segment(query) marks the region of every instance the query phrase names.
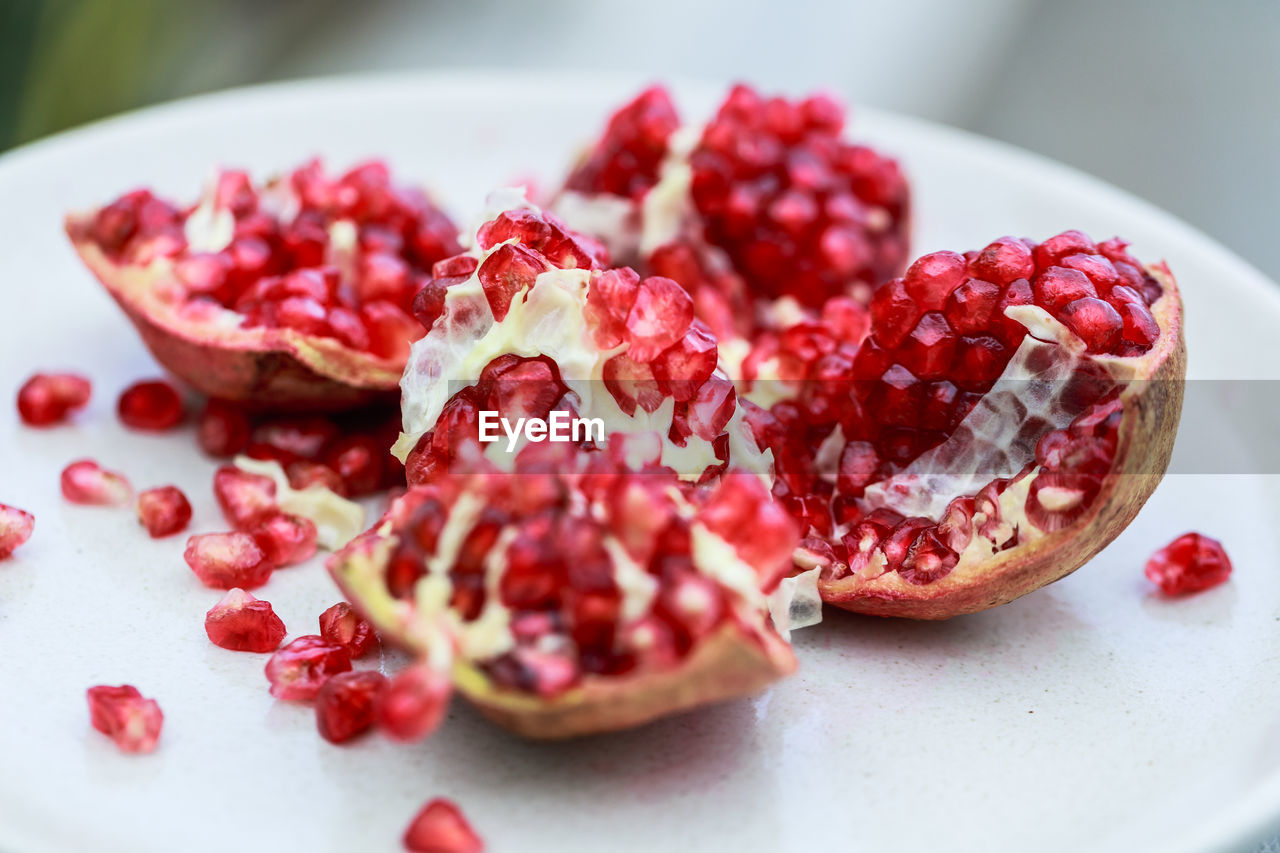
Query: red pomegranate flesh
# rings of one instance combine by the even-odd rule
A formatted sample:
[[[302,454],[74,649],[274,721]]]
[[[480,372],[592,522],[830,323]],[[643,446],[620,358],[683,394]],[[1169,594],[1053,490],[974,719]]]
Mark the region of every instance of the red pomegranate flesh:
[[[366,162],[335,178],[326,176],[317,160],[262,185],[254,185],[244,171],[221,171],[197,204],[177,205],[144,190],[133,191],[99,209],[67,216],[66,230],[81,257],[130,318],[159,362],[184,381],[211,396],[268,409],[344,409],[393,393],[412,341],[423,333],[409,309],[433,263],[458,252],[455,225],[423,193],[394,183],[385,163]]]

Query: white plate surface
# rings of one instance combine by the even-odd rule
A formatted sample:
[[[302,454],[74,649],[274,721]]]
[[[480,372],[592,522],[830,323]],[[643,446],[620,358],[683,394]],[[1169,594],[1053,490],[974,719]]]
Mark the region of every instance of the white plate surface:
[[[215,649],[203,635],[203,613],[217,599],[182,564],[180,538],[152,542],[128,512],[67,506],[58,495],[57,471],[85,454],[126,472],[139,488],[173,481],[194,498],[197,531],[221,526],[208,486],[214,465],[197,454],[189,431],[157,439],[128,433],[114,419],[114,396],[129,382],[158,372],[126,321],[75,258],[60,230],[61,214],[145,184],[186,199],[218,163],[269,173],[319,153],[337,167],[369,155],[387,156],[399,173],[431,183],[463,222],[476,212],[487,189],[531,172],[553,182],[573,150],[641,80],[469,75],[339,79],[232,92],[162,107],[76,131],[0,158],[0,498],[37,514],[36,536],[0,573],[0,849],[17,853],[56,851],[394,850],[407,819],[427,797],[446,794],[461,803],[495,851],[929,849],[1043,850],[1226,849],[1260,837],[1280,819],[1280,572],[1277,567],[1280,490],[1274,477],[1181,474],[1167,478],[1133,525],[1090,564],[1060,583],[994,611],[937,625],[875,620],[836,613],[796,638],[802,671],[757,699],[706,709],[622,735],[556,745],[525,743],[491,726],[458,702],[437,737],[409,748],[371,737],[341,749],[319,739],[308,707],[271,700],[261,670],[264,657]],[[1006,232],[1042,238],[1065,228],[1127,236],[1144,259],[1166,257],[1184,286],[1192,376],[1272,379],[1280,368],[1280,298],[1259,274],[1183,224],[1097,181],[1009,148],[916,121],[859,110],[853,132],[901,158],[914,180],[918,226],[913,251],[975,248]],[[1153,595],[1140,572],[1148,552],[1188,528],[1223,539],[1237,566],[1231,583],[1193,598],[1169,602]],[[167,716],[161,748],[151,757],[123,756],[89,727],[82,691],[91,684],[125,682],[159,699]],[[85,370],[95,382],[96,399],[72,426],[46,431],[22,429],[11,409],[14,391],[30,371],[60,367]],[[319,563],[279,572],[264,591],[295,635],[315,632],[315,616],[337,597]],[[680,95],[690,114],[712,105],[718,87],[686,86]],[[1222,446],[1237,444],[1230,417],[1222,417]]]

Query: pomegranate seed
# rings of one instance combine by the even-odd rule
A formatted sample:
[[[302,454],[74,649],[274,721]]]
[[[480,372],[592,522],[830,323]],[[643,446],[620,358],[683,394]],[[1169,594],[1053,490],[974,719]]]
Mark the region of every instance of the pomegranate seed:
[[[286,567],[306,561],[316,554],[318,532],[315,524],[310,519],[282,513],[275,513],[262,520],[250,533],[267,558],[276,567]]]
[[[203,584],[209,587],[228,590],[236,587],[248,589],[259,587],[269,579],[274,566],[252,536],[242,532],[200,534],[189,538],[184,555],[184,559]]]
[[[265,667],[265,673],[270,685],[271,695],[279,699],[292,700],[306,700],[313,699],[327,680],[333,675],[351,670],[350,656],[345,648],[330,643],[316,635],[305,635],[294,640],[271,656]]]
[[[403,838],[404,847],[412,853],[482,853],[484,845],[456,804],[446,798],[435,798],[427,803],[414,817]]]
[[[679,126],[679,119],[666,89],[654,87],[642,93],[630,103],[620,109],[610,118],[604,134],[588,157],[566,181],[566,188],[583,192],[600,192],[620,196],[637,198],[657,182],[660,164],[665,157],[669,138]]]
[[[387,686],[387,679],[380,672],[365,670],[338,673],[327,680],[316,695],[316,718],[318,731],[329,742],[337,744],[349,741],[372,727],[378,698]]]
[[[403,363],[408,357],[412,343],[422,337],[426,330],[414,317],[396,305],[385,301],[375,301],[362,306],[360,314],[369,334],[369,352],[380,358]]]
[[[212,643],[224,649],[262,653],[276,651],[287,632],[285,626],[268,601],[261,600],[240,588],[232,588],[206,613],[205,624],[206,633]]]
[[[144,698],[136,688],[130,685],[114,687],[102,685],[89,688],[87,694],[92,726],[97,730],[110,737],[124,753],[149,753],[155,750],[163,722],[163,714],[155,700]]]
[[[271,478],[241,470],[234,466],[223,466],[216,471],[213,484],[215,497],[227,520],[238,530],[254,529],[267,518],[279,512],[276,502],[276,485]]]
[[[332,644],[344,647],[354,660],[362,657],[378,644],[378,640],[371,623],[360,616],[346,601],[336,604],[325,610],[319,617],[320,636]]]
[[[145,527],[152,538],[162,538],[176,533],[186,528],[192,517],[192,508],[184,493],[174,485],[147,489],[139,494],[136,509],[140,523]]]
[[[385,460],[389,455],[387,449],[371,437],[363,435],[353,435],[338,439],[327,448],[321,461],[338,474],[345,483],[349,496],[359,496],[373,493],[379,489],[385,472]]]
[[[1097,297],[1097,292],[1092,282],[1082,273],[1076,270],[1059,267],[1050,267],[1033,280],[1033,291],[1036,303],[1052,312],[1056,313],[1069,303],[1088,297]]]
[[[1157,585],[1165,595],[1178,595],[1201,591],[1223,583],[1229,578],[1233,568],[1230,560],[1219,541],[1194,532],[1189,532],[1176,538],[1168,545],[1155,552],[1145,565],[1145,576]]]
[[[0,559],[4,559],[12,555],[15,550],[29,540],[34,530],[34,516],[23,510],[0,503]]]
[[[628,357],[637,362],[650,362],[661,352],[674,344],[684,336],[693,319],[693,302],[688,293],[673,280],[658,276],[652,276],[641,281],[637,290],[634,303],[625,321],[629,342]]]
[[[435,731],[443,721],[452,691],[452,683],[447,673],[442,673],[424,663],[417,663],[404,668],[394,676],[379,697],[375,707],[375,717],[379,728],[390,737],[400,741],[411,742],[421,740]]]
[[[492,253],[478,268],[478,277],[495,319],[500,322],[505,318],[516,294],[533,286],[537,276],[548,268],[539,255],[520,244],[505,244]]]
[[[197,440],[200,447],[209,455],[220,458],[228,457],[240,452],[246,447],[250,439],[250,421],[245,412],[234,404],[211,398],[207,403],[199,418],[197,426]]]
[[[121,421],[130,428],[153,431],[162,431],[170,429],[181,423],[183,416],[183,402],[177,390],[167,382],[156,380],[134,383],[120,395],[117,409]]]
[[[942,309],[948,297],[966,279],[967,267],[964,257],[954,252],[941,251],[923,256],[914,262],[907,271],[903,279],[905,290],[924,311],[938,311]]]
[[[326,445],[338,437],[338,429],[329,418],[319,417],[303,418],[278,418],[263,423],[254,428],[251,435],[252,442],[272,446],[290,455],[307,459],[312,459],[318,456]]]
[[[1068,328],[1085,342],[1089,353],[1104,353],[1112,351],[1119,342],[1122,334],[1124,324],[1120,314],[1108,303],[1095,297],[1086,297],[1070,302],[1061,309],[1061,319]]]
[[[42,427],[56,424],[64,420],[69,412],[83,407],[89,401],[91,394],[91,382],[77,373],[35,374],[23,384],[17,395],[17,407],[21,418],[26,425]]]
[[[129,503],[132,498],[132,488],[127,479],[121,474],[103,469],[95,461],[86,459],[71,463],[61,472],[61,488],[63,496],[70,502],[79,504],[107,506],[120,506]]]
[[[302,490],[315,486],[325,488],[341,496],[345,497],[349,495],[346,483],[342,479],[340,475],[328,466],[306,460],[296,460],[286,464],[286,473],[291,487],[296,490]]]

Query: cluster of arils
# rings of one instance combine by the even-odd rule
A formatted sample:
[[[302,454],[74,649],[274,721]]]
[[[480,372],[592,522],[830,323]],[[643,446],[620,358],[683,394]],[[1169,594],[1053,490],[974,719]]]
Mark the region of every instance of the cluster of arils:
[[[221,171],[197,204],[181,207],[139,189],[93,212],[69,216],[66,228],[81,256],[125,310],[158,360],[182,379],[210,395],[269,407],[340,409],[394,389],[412,341],[423,334],[410,306],[435,262],[458,251],[456,226],[422,192],[395,185],[382,162],[365,163],[332,180],[315,160],[262,186],[255,186],[244,171]]]
[[[779,316],[816,312],[829,298],[852,294],[864,299],[874,286],[900,272],[907,259],[909,200],[907,183],[893,160],[844,139],[844,108],[822,94],[794,102],[779,97],[763,98],[747,86],[735,86],[710,121],[696,133],[679,129],[675,108],[663,88],[650,89],[614,114],[602,137],[570,175],[557,204],[572,226],[596,233],[626,260],[638,262],[642,269],[676,279],[691,292],[701,317],[721,339],[779,325]]]

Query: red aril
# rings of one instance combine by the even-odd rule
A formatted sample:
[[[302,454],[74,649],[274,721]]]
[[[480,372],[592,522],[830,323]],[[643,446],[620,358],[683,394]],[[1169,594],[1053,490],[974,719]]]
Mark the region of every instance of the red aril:
[[[93,727],[112,739],[120,750],[127,753],[149,753],[155,750],[163,722],[163,714],[155,700],[144,698],[136,688],[130,685],[114,687],[102,685],[89,688],[86,693]]]
[[[378,645],[378,640],[371,623],[363,618],[346,602],[340,602],[323,611],[319,617],[320,636],[329,642],[346,648],[353,659],[362,657]]]
[[[1145,565],[1145,576],[1159,587],[1162,593],[1173,596],[1196,592],[1211,588],[1225,582],[1230,576],[1233,568],[1230,560],[1219,541],[1195,532],[1189,532],[1178,537],[1166,546],[1156,551]]]
[[[181,396],[173,386],[163,381],[155,380],[135,383],[127,388],[120,396],[117,408],[120,419],[125,425],[135,429],[154,431],[162,431],[171,429],[181,423],[184,414]]]
[[[4,559],[12,555],[15,550],[25,544],[30,538],[34,529],[34,516],[26,511],[4,504],[0,503],[0,559]]]
[[[19,414],[25,425],[41,427],[53,425],[64,421],[68,414],[85,406],[91,397],[91,382],[87,379],[75,373],[55,373],[51,374],[35,374],[24,383],[17,394],[17,406]]]
[[[269,477],[248,472],[234,466],[223,466],[216,471],[213,486],[215,497],[226,519],[238,530],[252,530],[268,518],[280,512],[276,502],[276,485]]]
[[[175,534],[185,529],[192,518],[192,508],[184,493],[175,486],[170,485],[145,490],[139,494],[136,507],[137,515],[141,524],[145,527],[152,538],[160,538]]]
[[[310,559],[316,552],[318,531],[314,522],[303,517],[277,512],[266,517],[257,523],[251,532],[255,541],[272,564],[277,568],[294,565]]]
[[[79,504],[105,506],[123,506],[132,500],[132,488],[127,479],[121,474],[101,468],[95,461],[86,459],[73,462],[62,471],[60,479],[62,495],[70,502]]]
[[[229,457],[244,450],[250,440],[251,428],[249,416],[237,405],[221,400],[209,399],[197,420],[197,440],[199,445],[206,453],[217,458]]]
[[[485,844],[475,832],[456,804],[446,798],[435,798],[427,803],[415,816],[406,831],[403,840],[405,849],[414,853],[482,853]]]
[[[393,739],[409,742],[421,740],[435,731],[443,721],[452,691],[452,683],[447,673],[440,672],[427,663],[416,663],[406,667],[394,675],[379,696],[375,708],[375,719],[379,729]]]
[[[270,693],[274,698],[289,700],[308,700],[314,698],[326,681],[334,675],[351,670],[350,656],[345,648],[331,643],[315,635],[305,635],[294,640],[273,654],[266,664],[265,673],[270,685]]]
[[[234,588],[252,589],[263,585],[269,578],[275,566],[250,534],[238,532],[204,534],[190,537],[187,543],[184,558],[188,565],[204,585],[209,587],[228,590]]]
[[[224,649],[262,653],[274,651],[278,648],[286,633],[285,625],[267,601],[261,600],[240,588],[232,588],[206,613],[205,622],[206,633],[212,643]]]
[[[386,688],[387,680],[381,673],[369,670],[338,673],[327,680],[316,695],[316,718],[318,731],[328,741],[336,744],[345,743],[371,728],[374,721],[374,709],[380,695]]]

